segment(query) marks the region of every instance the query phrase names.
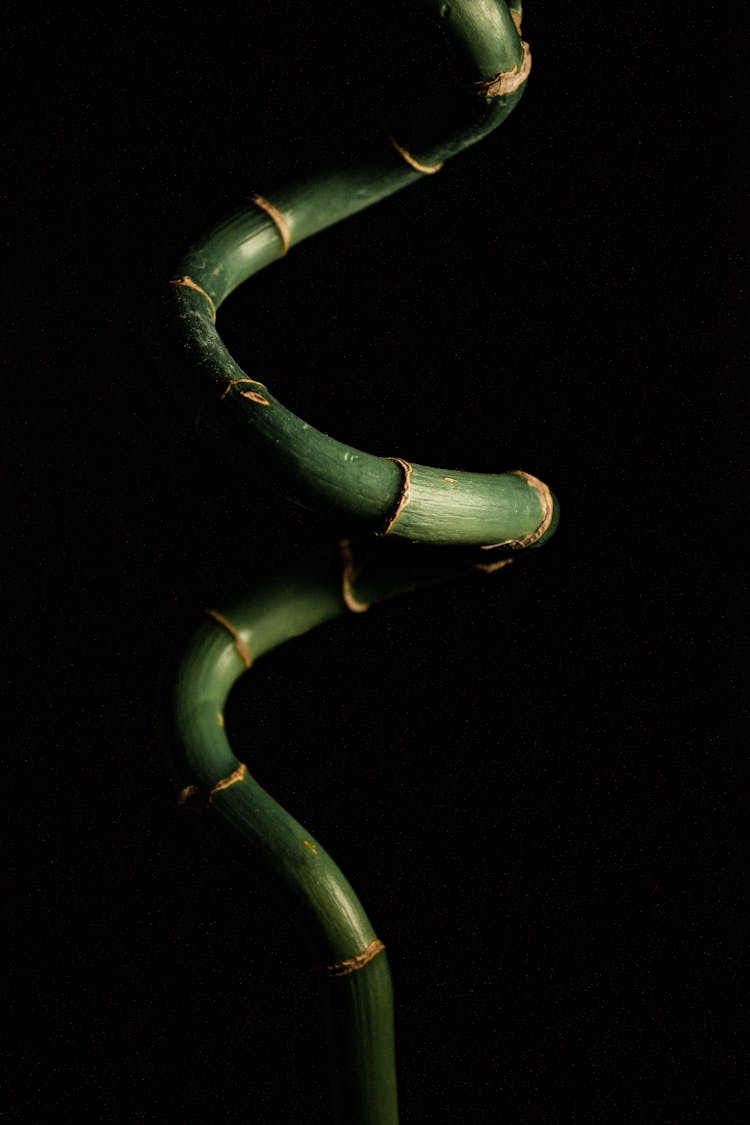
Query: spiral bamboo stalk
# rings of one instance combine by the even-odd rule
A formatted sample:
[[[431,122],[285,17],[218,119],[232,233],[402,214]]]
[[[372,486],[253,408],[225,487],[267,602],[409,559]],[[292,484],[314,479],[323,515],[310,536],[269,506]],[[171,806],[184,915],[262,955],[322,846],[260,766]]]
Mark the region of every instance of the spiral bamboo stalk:
[[[245,841],[257,862],[277,876],[297,905],[301,921],[317,938],[323,970],[329,977],[337,1036],[338,1118],[344,1125],[395,1125],[398,1118],[391,987],[387,955],[352,888],[321,844],[267,794],[233,753],[224,730],[224,706],[233,685],[258,658],[285,641],[343,613],[355,612],[426,583],[446,580],[473,567],[492,572],[506,564],[508,551],[542,545],[556,529],[557,503],[547,485],[520,469],[493,476],[417,465],[400,456],[378,457],[352,448],[316,430],[285,408],[264,382],[242,371],[224,346],[216,328],[217,313],[229,293],[301,241],[438,170],[446,160],[489,133],[507,117],[521,97],[530,65],[529,47],[520,40],[520,7],[496,0],[414,1],[444,29],[464,85],[440,102],[440,114],[415,115],[368,144],[348,164],[319,167],[295,183],[256,197],[208,231],[186,254],[165,289],[165,358],[177,393],[189,411],[199,415],[241,450],[249,470],[296,502],[333,517],[364,539],[344,542],[268,578],[244,600],[208,612],[182,656],[169,693],[166,712],[173,758],[182,780],[181,801],[221,817]]]

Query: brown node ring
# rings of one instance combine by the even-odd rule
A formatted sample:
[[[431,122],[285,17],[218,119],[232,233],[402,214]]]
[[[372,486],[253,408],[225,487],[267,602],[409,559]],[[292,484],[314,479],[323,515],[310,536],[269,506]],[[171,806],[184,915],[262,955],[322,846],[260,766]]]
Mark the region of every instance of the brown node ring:
[[[204,612],[211,617],[234,638],[235,649],[248,670],[252,666],[253,660],[252,655],[247,644],[235,626],[225,617],[217,611],[210,609],[205,609]]]
[[[356,573],[354,559],[350,541],[346,538],[338,542],[342,561],[342,598],[349,611],[356,613],[362,613],[369,609],[369,603],[359,600],[354,593],[354,582],[356,578]]]
[[[437,173],[443,166],[443,161],[433,165],[428,165],[421,162],[415,157],[390,134],[387,138],[395,150],[410,167],[419,172],[426,175],[431,175]]]
[[[236,386],[245,385],[251,385],[267,389],[265,384],[257,380],[252,379],[248,377],[233,379],[226,383],[224,387],[219,401],[223,401],[227,396]]]
[[[211,313],[212,323],[216,324],[216,307],[213,300],[209,294],[189,276],[186,275],[178,278],[171,279],[170,284],[191,289],[200,294],[206,299],[210,307]]]
[[[509,475],[516,475],[522,477],[538,494],[542,508],[542,519],[536,529],[531,533],[525,536],[496,543],[483,545],[481,550],[491,550],[501,547],[507,547],[513,549],[523,549],[532,545],[542,537],[551,525],[554,511],[554,501],[550,488],[538,478],[522,470],[512,470]]]
[[[509,71],[501,72],[491,79],[478,82],[473,85],[476,95],[487,98],[504,96],[514,92],[527,80],[531,69],[531,53],[527,41],[520,40],[523,54],[520,68],[516,65]],[[517,26],[520,30],[520,22]]]
[[[554,502],[550,488],[538,478],[522,470],[514,470],[511,475],[517,475],[525,479],[527,484],[535,490],[539,496],[542,507],[542,520],[534,532],[520,539],[514,541],[511,545],[514,549],[526,548],[536,542],[546,533],[552,521],[554,506]]]
[[[212,806],[214,794],[225,790],[238,783],[243,781],[247,773],[247,766],[243,763],[239,763],[238,767],[229,775],[215,783],[210,789],[205,790],[194,784],[188,785],[181,790],[178,796],[178,806],[201,811]]]
[[[255,193],[250,197],[250,201],[268,214],[276,227],[282,242],[282,257],[286,255],[291,245],[291,230],[286,216],[272,203],[260,194]]]
[[[385,949],[384,943],[375,937],[362,952],[352,957],[337,963],[322,967],[327,976],[335,977],[341,977],[349,975],[363,968]]]
[[[387,459],[401,467],[403,474],[401,488],[392,514],[388,516],[382,529],[377,534],[382,537],[388,535],[396,523],[403,511],[409,504],[411,500],[411,477],[413,470],[412,465],[404,459],[397,457],[388,457]]]

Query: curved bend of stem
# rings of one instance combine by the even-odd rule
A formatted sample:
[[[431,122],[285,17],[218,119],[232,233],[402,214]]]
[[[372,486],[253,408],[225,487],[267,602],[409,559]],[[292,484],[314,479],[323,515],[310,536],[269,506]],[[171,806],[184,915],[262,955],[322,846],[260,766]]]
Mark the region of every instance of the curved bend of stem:
[[[208,808],[239,832],[262,865],[287,887],[317,938],[322,965],[329,976],[339,1037],[339,1119],[349,1125],[396,1125],[397,1115],[391,986],[386,954],[352,887],[320,843],[261,787],[233,753],[224,729],[224,708],[233,684],[263,653],[327,620],[466,569],[465,547],[535,547],[546,541],[556,528],[557,502],[546,485],[528,473],[479,474],[419,466],[399,457],[377,457],[352,448],[317,431],[285,409],[262,381],[244,372],[227,351],[215,327],[217,308],[237,286],[285,253],[289,247],[435,171],[448,159],[495,128],[519,102],[528,70],[529,54],[519,35],[521,5],[494,0],[414,0],[442,25],[464,75],[463,88],[441,103],[441,114],[414,115],[368,146],[350,164],[324,167],[267,198],[258,196],[214,227],[189,250],[165,291],[165,356],[178,392],[189,409],[238,441],[252,470],[294,500],[370,535],[364,556],[347,541],[273,576],[241,602],[208,612],[178,664],[167,707],[170,744],[184,783],[182,801]],[[490,571],[506,563],[475,554],[468,564]],[[372,532],[397,542],[372,540]]]
[[[439,168],[443,161],[483,137],[507,117],[523,94],[528,54],[517,29],[519,17],[498,0],[455,0],[450,4],[418,0],[442,26],[464,71],[463,85],[452,92],[440,114],[424,114],[420,136],[395,132],[375,139],[347,164],[322,167],[266,199],[259,196],[220,222],[188,251],[166,289],[164,357],[176,390],[190,412],[234,439],[251,471],[297,503],[336,519],[341,526],[433,544],[524,547],[541,545],[555,531],[558,504],[549,489],[528,473],[479,474],[413,464],[400,457],[381,457],[359,451],[313,428],[284,407],[262,380],[243,371],[225,347],[215,326],[217,308],[238,285],[284,254],[288,247],[371,205]],[[509,93],[497,77],[511,77]]]
[[[247,597],[219,610],[208,610],[181,657],[166,700],[167,733],[176,770],[183,784],[182,803],[208,809],[237,831],[262,867],[278,879],[296,902],[306,941],[314,933],[317,959],[328,976],[336,1036],[335,1054],[340,1120],[348,1125],[396,1125],[397,1113],[392,991],[386,953],[351,885],[319,841],[262,788],[232,750],[225,731],[224,710],[231,688],[257,659],[280,644],[342,614],[361,611],[375,603],[425,585],[446,581],[478,564],[465,553],[370,540],[362,544],[345,541],[273,574]]]

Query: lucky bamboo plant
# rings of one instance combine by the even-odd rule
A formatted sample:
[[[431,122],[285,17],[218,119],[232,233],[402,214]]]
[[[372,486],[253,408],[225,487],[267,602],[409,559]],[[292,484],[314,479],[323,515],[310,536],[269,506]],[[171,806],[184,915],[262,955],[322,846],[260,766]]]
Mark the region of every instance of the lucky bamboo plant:
[[[386,953],[352,888],[318,840],[266,794],[234,754],[224,732],[224,706],[234,683],[267,651],[321,623],[430,582],[442,581],[473,568],[489,571],[503,567],[517,550],[542,545],[554,531],[558,517],[556,497],[535,475],[519,470],[490,475],[421,466],[399,456],[377,457],[323,435],[285,408],[265,383],[242,370],[226,349],[216,328],[217,310],[234,289],[301,241],[440,169],[446,160],[494,130],[519,103],[530,68],[530,51],[521,37],[521,4],[489,0],[414,0],[445,32],[447,71],[458,69],[462,81],[439,99],[439,113],[412,114],[369,141],[345,164],[322,165],[294,183],[269,190],[223,220],[191,247],[164,288],[164,354],[169,377],[185,408],[238,450],[249,472],[297,503],[335,517],[353,536],[260,582],[246,599],[209,611],[182,656],[168,694],[166,716],[171,753],[182,780],[181,802],[226,820],[255,861],[278,877],[319,943],[321,964],[328,977],[337,1034],[335,1058],[338,1119],[345,1125],[394,1125],[398,1118],[391,985]]]

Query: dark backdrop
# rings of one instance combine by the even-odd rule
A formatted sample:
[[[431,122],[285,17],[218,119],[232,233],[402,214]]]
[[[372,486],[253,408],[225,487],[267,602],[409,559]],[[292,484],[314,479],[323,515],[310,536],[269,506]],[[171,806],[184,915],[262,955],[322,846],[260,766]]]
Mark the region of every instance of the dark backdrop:
[[[284,403],[322,430],[370,452],[489,472],[522,467],[552,484],[563,508],[557,537],[525,563],[342,621],[268,656],[237,689],[229,710],[230,737],[253,772],[327,846],[354,884],[390,951],[395,986],[403,1117],[406,1122],[708,1121],[715,1107],[717,1070],[735,1057],[733,1025],[718,1015],[731,970],[715,922],[734,918],[735,760],[744,715],[732,647],[739,510],[739,262],[725,154],[734,96],[710,22],[535,2],[524,18],[535,64],[524,100],[497,133],[426,181],[300,246],[234,296],[221,313],[222,333],[239,362],[265,372]],[[22,709],[22,779],[8,816],[17,835],[10,893],[19,1056],[9,1100],[19,1119],[44,1120],[326,1122],[325,1022],[304,933],[237,850],[214,836],[207,820],[179,813],[157,735],[157,686],[191,615],[250,587],[255,576],[342,533],[247,481],[180,417],[164,387],[145,330],[158,287],[194,235],[253,191],[268,194],[330,151],[347,151],[355,132],[378,127],[389,81],[428,64],[387,8],[376,15],[261,2],[222,7],[113,5],[83,17],[19,15],[10,38],[11,61],[20,63],[13,133],[22,251],[8,303],[20,525],[12,540],[19,663],[32,687]]]

